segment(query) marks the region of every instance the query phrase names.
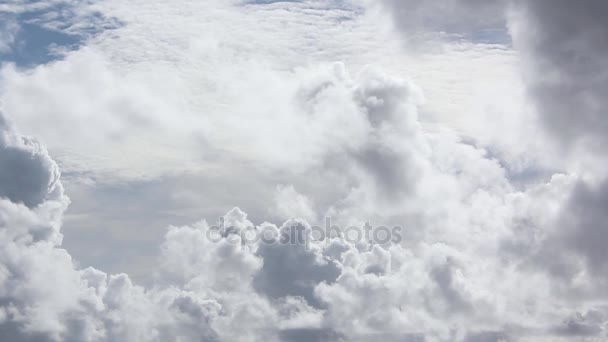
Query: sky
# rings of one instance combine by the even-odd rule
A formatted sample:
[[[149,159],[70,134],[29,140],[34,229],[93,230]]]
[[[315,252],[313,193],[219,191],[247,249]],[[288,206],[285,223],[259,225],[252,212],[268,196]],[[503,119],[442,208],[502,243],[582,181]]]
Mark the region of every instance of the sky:
[[[597,342],[608,341],[608,154],[604,147],[608,142],[608,2],[601,0],[284,0],[0,0],[0,341],[346,341],[501,342],[556,341]]]

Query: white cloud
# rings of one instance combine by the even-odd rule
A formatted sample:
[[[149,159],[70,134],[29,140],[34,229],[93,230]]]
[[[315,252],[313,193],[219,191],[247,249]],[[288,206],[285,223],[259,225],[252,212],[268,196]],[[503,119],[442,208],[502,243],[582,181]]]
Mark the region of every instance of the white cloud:
[[[278,215],[284,219],[288,219],[294,217],[303,218],[313,222],[317,221],[315,210],[313,204],[310,199],[296,191],[293,185],[286,185],[288,186],[278,185],[276,191],[275,198],[274,200],[275,204],[269,214],[272,215]]]
[[[51,191],[46,181],[22,195],[51,192],[33,209],[3,199],[1,208],[5,211],[2,265],[7,272],[2,280],[2,299],[8,304],[5,325],[16,325],[17,332],[37,333],[52,339],[103,340],[134,339],[138,340],[193,339],[217,340],[342,338],[368,340],[379,334],[390,339],[419,338],[441,341],[464,341],[487,336],[527,339],[536,337],[530,330],[546,336],[602,330],[592,325],[580,332],[570,325],[598,324],[602,306],[580,307],[569,299],[553,296],[552,275],[535,267],[522,267],[527,263],[543,265],[534,250],[542,249],[558,211],[543,208],[560,206],[568,196],[556,200],[551,193],[570,183],[558,176],[549,184],[523,192],[512,190],[498,165],[480,151],[448,136],[428,136],[416,120],[416,109],[408,84],[373,73],[362,77],[359,85],[352,87],[353,101],[359,103],[371,130],[361,148],[343,152],[342,163],[332,166],[371,197],[366,202],[347,189],[343,208],[333,212],[338,222],[373,214],[387,198],[396,203],[434,203],[437,210],[409,222],[405,230],[421,229],[420,233],[406,237],[403,244],[383,247],[366,243],[355,245],[341,239],[308,245],[283,243],[242,245],[237,233],[253,225],[242,211],[235,209],[225,215],[225,225],[237,229],[215,242],[208,241],[209,225],[204,223],[169,230],[163,242],[161,264],[153,287],[135,286],[127,275],[109,275],[93,269],[76,269],[69,254],[60,247],[59,226],[67,201],[59,185]],[[394,178],[369,167],[358,151],[376,152],[390,169],[403,164],[426,169],[412,178]],[[386,207],[374,217],[409,214],[397,205]],[[29,146],[3,147],[2,153],[30,154]],[[57,168],[41,147],[37,148],[47,171]],[[559,323],[581,312],[583,322],[560,327]],[[297,226],[310,229],[305,221],[286,221],[281,231]],[[434,191],[430,183],[442,180],[452,191]],[[458,216],[438,221],[437,212]],[[5,133],[20,141],[21,137],[7,127]],[[410,209],[410,216],[424,209],[425,205]],[[595,310],[588,322],[585,316],[588,309]],[[533,248],[526,254],[516,250],[521,247]],[[51,279],[54,286],[46,287],[44,279]],[[413,190],[401,192],[391,189],[405,187]],[[289,194],[297,200],[301,195],[291,190]],[[437,154],[441,147],[451,153]],[[267,224],[257,229],[275,229]],[[41,235],[40,229],[52,231]],[[397,140],[399,144],[383,145]],[[520,286],[525,279],[529,286]],[[472,177],[481,174],[489,178]]]
[[[606,278],[602,249],[605,191],[574,174],[551,174],[550,168],[572,170],[545,152],[552,151],[540,133],[524,97],[515,53],[506,46],[441,42],[442,51],[407,53],[365,2],[193,2],[105,1],[89,5],[126,25],[90,38],[87,46],[66,55],[65,59],[24,71],[5,65],[2,70],[4,110],[29,132],[42,136],[59,155],[68,172],[94,180],[86,184],[130,184],[135,178],[157,188],[112,205],[125,207],[125,222],[151,222],[161,213],[185,210],[175,203],[217,209],[231,201],[249,204],[258,210],[251,217],[236,207],[224,215],[222,223],[231,229],[216,235],[213,221],[170,227],[163,239],[152,279],[146,286],[137,284],[131,276],[80,267],[63,247],[61,229],[69,201],[59,180],[59,168],[38,141],[20,135],[2,118],[0,126],[0,336],[15,340],[138,341],[312,341],[316,340],[495,341],[603,340],[608,309],[602,296]],[[381,225],[402,226],[401,238],[382,244],[336,236],[319,242],[297,243],[279,233],[309,232],[326,217],[343,227],[371,222],[377,233]],[[243,234],[253,229],[277,234],[271,241],[248,243]],[[547,174],[520,184],[512,174],[538,168]],[[460,13],[449,26],[465,27],[472,16]],[[198,189],[189,189],[199,173],[211,177]],[[430,91],[425,93],[412,81],[399,76],[406,70],[414,71],[413,79]],[[92,209],[94,221],[107,216],[106,209]],[[500,76],[506,79],[485,89],[482,83]],[[127,233],[143,240],[146,231],[132,229]],[[449,2],[463,12],[470,1]],[[277,223],[254,224],[267,214]],[[499,3],[490,3],[483,10],[498,11]],[[434,17],[436,8],[423,9],[424,16]],[[381,69],[367,64],[371,61],[384,65]],[[137,220],[134,213],[149,216]],[[103,232],[116,234],[116,227]]]

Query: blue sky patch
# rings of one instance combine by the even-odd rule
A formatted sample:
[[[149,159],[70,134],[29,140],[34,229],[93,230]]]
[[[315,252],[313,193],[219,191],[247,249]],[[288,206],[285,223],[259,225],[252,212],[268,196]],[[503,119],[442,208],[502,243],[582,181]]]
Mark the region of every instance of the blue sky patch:
[[[62,58],[63,52],[75,50],[81,46],[91,37],[107,29],[112,29],[121,25],[115,20],[107,18],[99,13],[93,12],[84,15],[77,13],[71,5],[59,4],[42,10],[38,10],[16,14],[5,12],[0,12],[0,21],[7,23],[13,23],[14,32],[10,33],[15,38],[7,43],[8,47],[0,51],[0,62],[11,62],[22,68],[28,68],[47,63]],[[89,25],[77,28],[73,25],[78,22],[85,22]],[[3,25],[2,30],[12,29],[10,25]]]

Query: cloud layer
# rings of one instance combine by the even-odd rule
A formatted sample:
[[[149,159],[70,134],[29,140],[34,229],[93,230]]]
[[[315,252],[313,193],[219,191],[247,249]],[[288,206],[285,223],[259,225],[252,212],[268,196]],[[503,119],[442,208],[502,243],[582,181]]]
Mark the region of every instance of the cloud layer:
[[[508,24],[527,76],[506,96],[532,105],[514,106],[512,128],[546,130],[553,139],[545,141],[542,134],[518,142],[539,142],[528,150],[496,126],[481,134],[479,126],[457,129],[431,120],[447,116],[429,114],[428,102],[419,86],[393,72],[364,63],[365,57],[355,57],[349,42],[360,42],[359,47],[380,47],[384,39],[378,26],[365,26],[377,18],[368,2],[231,2],[135,3],[91,1],[87,8],[104,14],[97,19],[125,22],[119,29],[90,37],[86,47],[65,54],[65,58],[30,70],[4,64],[2,97],[7,117],[0,115],[0,340],[23,341],[432,341],[488,342],[511,341],[605,341],[608,321],[605,211],[608,187],[599,160],[585,173],[578,173],[594,153],[569,158],[565,145],[592,151],[603,138],[602,34],[606,29],[599,18],[605,6],[592,1],[585,5],[568,2],[503,2],[449,1],[440,6],[416,1],[385,1],[400,32],[408,37],[424,32],[425,42],[451,50],[454,42],[434,37],[442,29],[468,41],[456,46],[467,56],[490,54],[491,61],[509,48],[475,43],[469,32]],[[221,187],[206,187],[201,193],[209,203],[232,200],[258,204],[253,216],[236,207],[221,215],[221,225],[228,228],[217,234],[214,216],[191,224],[170,226],[164,235],[149,283],[138,283],[132,275],[82,267],[62,245],[70,200],[62,182],[68,179],[92,184],[115,169],[129,169],[118,181],[142,178],[151,182],[149,208],[164,213],[199,171]],[[336,233],[317,241],[306,240],[316,224],[345,227],[371,225],[374,234],[383,226],[401,228],[398,240],[353,239]],[[60,147],[78,150],[64,161],[71,173],[60,181],[59,167],[41,143],[16,131],[11,116]],[[179,166],[192,172],[178,181],[154,182],[159,177],[171,177]],[[267,240],[248,241],[246,232],[269,233]],[[162,18],[183,18],[180,32]],[[430,59],[456,55],[415,50]],[[288,19],[295,24],[282,31],[268,30]],[[332,42],[321,29],[352,40]],[[438,20],[436,13],[453,13],[452,20]],[[251,33],[237,25],[242,20],[251,26]],[[543,151],[558,151],[556,155],[536,157]],[[156,212],[137,222],[153,222]],[[0,42],[13,40],[8,29]],[[223,25],[214,26],[214,16],[223,19]],[[327,62],[343,55],[347,62]],[[564,30],[564,22],[581,30]],[[524,118],[537,113],[539,121]]]
[[[549,183],[521,192],[510,187],[500,166],[482,152],[447,135],[425,134],[416,118],[416,89],[406,83],[369,70],[351,81],[340,67],[327,69],[323,88],[312,87],[302,101],[321,109],[325,100],[339,100],[344,92],[365,133],[357,143],[335,141],[326,163],[326,174],[340,173],[348,185],[328,213],[339,223],[361,222],[365,218],[384,218],[407,223],[404,243],[383,245],[365,242],[354,244],[340,236],[311,244],[242,244],[238,231],[253,225],[239,208],[231,211],[223,219],[234,230],[217,241],[210,241],[208,223],[170,228],[165,238],[156,282],[150,287],[135,286],[126,274],[110,275],[91,268],[76,268],[68,252],[61,248],[60,218],[68,203],[57,180],[57,167],[40,145],[15,133],[6,123],[3,134],[22,144],[4,144],[1,155],[9,170],[31,169],[34,176],[27,178],[32,184],[2,200],[4,245],[2,291],[5,330],[26,338],[65,340],[325,340],[329,339],[370,340],[382,336],[395,340],[464,341],[514,339],[519,340],[602,334],[603,306],[578,306],[575,299],[552,294],[573,287],[585,295],[601,290],[561,281],[548,271],[543,254],[556,234],[552,225],[568,196],[555,197],[570,188],[573,181],[566,176],[555,176]],[[277,201],[312,206],[313,200],[306,201],[290,187],[279,192]],[[289,220],[279,227],[266,223],[256,228],[283,231],[294,226],[309,227],[307,222]],[[585,264],[571,265],[570,272],[585,272]],[[589,196],[582,190],[575,190],[575,196]],[[10,182],[5,182],[2,191],[10,191]]]

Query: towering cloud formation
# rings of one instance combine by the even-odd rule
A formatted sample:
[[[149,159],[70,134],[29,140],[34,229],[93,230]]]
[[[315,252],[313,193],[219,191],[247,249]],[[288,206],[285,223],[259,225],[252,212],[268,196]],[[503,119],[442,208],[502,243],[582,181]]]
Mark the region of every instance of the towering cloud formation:
[[[457,1],[459,9],[467,9],[469,18],[487,18],[486,11],[491,6],[501,15],[508,9],[508,23],[515,47],[521,55],[528,97],[540,119],[541,127],[554,138],[546,144],[557,144],[559,151],[556,164],[563,169],[583,176],[579,178],[573,177],[561,194],[562,200],[557,213],[558,221],[548,222],[542,230],[530,229],[529,222],[519,222],[510,228],[520,236],[502,246],[509,246],[504,251],[514,252],[537,271],[549,275],[553,295],[565,297],[572,306],[587,306],[586,312],[580,312],[565,320],[563,324],[547,329],[553,334],[592,341],[606,339],[600,322],[605,321],[604,289],[606,282],[606,271],[599,261],[606,257],[599,246],[608,244],[608,226],[605,222],[606,194],[606,154],[602,147],[606,142],[608,102],[605,95],[608,91],[607,62],[608,46],[605,38],[608,34],[608,25],[604,19],[608,10],[606,1],[596,0],[579,2],[565,1],[514,1],[487,1],[484,6],[471,6],[474,1]],[[402,9],[395,12],[395,20],[406,36],[417,28],[399,23],[408,22],[407,13],[414,15],[417,8],[426,8],[413,0],[397,4],[389,2],[390,6]],[[475,27],[479,21],[472,20],[463,27]],[[462,27],[454,27],[453,32],[464,31]]]
[[[132,22],[123,29],[103,37],[59,63],[26,72],[7,66],[0,75],[7,80],[7,107],[41,126],[62,119],[65,132],[72,131],[76,119],[85,135],[98,133],[100,143],[110,136],[128,140],[133,127],[146,131],[133,140],[160,140],[156,134],[169,127],[176,136],[197,136],[208,149],[218,148],[243,169],[233,174],[245,184],[259,172],[275,194],[264,197],[239,185],[231,187],[235,197],[250,197],[268,207],[270,216],[285,222],[258,223],[237,207],[223,215],[219,228],[207,221],[167,228],[153,280],[148,286],[137,285],[128,274],[113,274],[79,266],[62,246],[62,220],[70,202],[61,183],[57,164],[37,140],[19,134],[4,116],[0,116],[0,340],[19,341],[423,341],[437,342],[572,341],[596,342],[608,340],[606,208],[608,189],[601,160],[579,177],[567,159],[555,167],[564,170],[537,182],[518,183],[495,155],[448,129],[420,121],[419,106],[425,99],[413,83],[366,66],[351,75],[343,63],[316,63],[292,62],[304,51],[318,52],[306,36],[298,50],[290,39],[275,40],[273,35],[255,42],[269,50],[261,62],[249,62],[250,52],[261,48],[249,41],[267,33],[276,13],[303,20],[304,31],[314,35],[306,16],[329,18],[348,32],[354,13],[316,1],[285,4],[273,1],[250,1],[230,3],[164,2],[138,1],[136,14],[127,2],[117,1],[98,7]],[[527,90],[544,125],[563,146],[582,151],[605,144],[606,73],[606,6],[603,1],[497,1],[455,0],[436,2],[384,0],[400,29],[409,38],[446,31],[470,39],[478,32],[503,26],[506,5],[512,6],[508,21],[526,69]],[[37,122],[46,105],[19,107],[37,93],[44,104],[70,113]],[[202,9],[227,18],[227,26],[207,27],[207,21],[192,14]],[[175,31],[162,18],[168,13],[188,14],[184,21],[190,32]],[[317,241],[310,240],[323,217],[331,217],[324,229],[343,228]],[[265,15],[258,31],[238,30],[244,19],[257,26],[256,10]],[[189,38],[207,29],[212,33],[199,40]],[[62,106],[66,95],[77,98],[68,106]],[[155,153],[143,165],[158,164]],[[79,112],[96,102],[97,111]],[[372,224],[370,239],[364,227],[367,220]],[[211,202],[221,192],[207,192]],[[157,197],[173,195],[163,189]]]
[[[1,154],[3,178],[0,184],[0,302],[2,306],[0,336],[9,340],[76,341],[260,341],[371,341],[380,338],[403,341],[531,341],[579,338],[598,341],[605,338],[606,309],[599,300],[582,303],[570,294],[573,287],[588,296],[601,290],[579,273],[576,284],[553,281],[565,265],[557,263],[552,274],[545,258],[552,258],[556,243],[556,220],[574,181],[572,177],[557,175],[549,182],[519,192],[510,185],[500,165],[483,151],[463,143],[448,132],[426,133],[417,118],[418,91],[407,82],[369,70],[352,79],[340,65],[322,69],[313,83],[306,81],[293,94],[305,111],[293,111],[288,115],[307,115],[308,122],[326,121],[336,103],[347,110],[336,115],[349,115],[358,121],[358,142],[315,136],[320,162],[327,166],[321,174],[342,179],[343,184],[336,183],[334,204],[329,211],[338,223],[362,225],[367,217],[405,223],[401,238],[381,244],[366,240],[353,241],[345,236],[330,236],[319,242],[285,238],[282,234],[293,229],[304,236],[313,230],[305,220],[292,219],[279,226],[267,223],[256,226],[236,207],[224,216],[225,230],[219,232],[205,222],[169,229],[161,248],[162,254],[155,283],[148,287],[136,286],[126,274],[110,275],[92,268],[80,269],[61,246],[60,220],[69,202],[58,179],[57,166],[38,143],[15,132],[3,118]],[[280,192],[276,201],[296,201],[277,207],[314,207],[315,192],[304,197],[294,190]],[[603,254],[598,246],[586,247],[587,240],[575,240],[571,250],[585,250],[591,269],[599,270]],[[273,232],[271,239],[251,241],[245,239],[246,231]],[[597,198],[593,193],[578,188],[579,198]]]
[[[566,147],[583,140],[596,146],[605,143],[606,132],[608,129],[607,100],[605,95],[608,91],[608,75],[605,71],[608,67],[608,62],[605,57],[608,53],[608,42],[606,38],[608,31],[608,22],[604,19],[608,13],[608,2],[597,0],[575,2],[564,0],[553,1],[543,0],[530,2],[515,1],[515,13],[512,22],[516,47],[521,50],[528,69],[527,77],[531,94],[546,125],[551,131]]]
[[[608,54],[608,22],[604,19],[608,13],[608,3],[600,0],[591,0],[582,2],[560,1],[536,1],[532,2],[516,1],[511,21],[515,45],[521,51],[525,67],[529,94],[545,127],[560,146],[565,163],[586,177],[578,182],[561,214],[560,229],[555,231],[543,253],[550,256],[544,260],[551,260],[553,272],[562,281],[573,287],[569,292],[593,301],[603,292],[608,274],[602,262],[606,256],[601,246],[608,244],[608,225],[605,219],[608,180],[605,176],[607,154],[604,148],[608,126],[608,100],[605,95],[608,91],[608,62],[606,58]],[[574,324],[568,331],[585,331],[591,334],[594,329],[580,328]]]

